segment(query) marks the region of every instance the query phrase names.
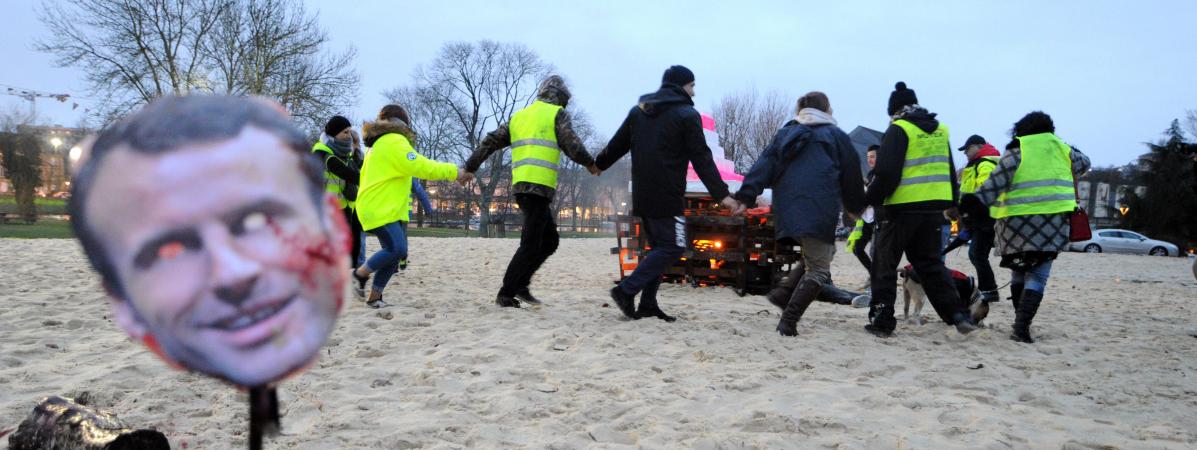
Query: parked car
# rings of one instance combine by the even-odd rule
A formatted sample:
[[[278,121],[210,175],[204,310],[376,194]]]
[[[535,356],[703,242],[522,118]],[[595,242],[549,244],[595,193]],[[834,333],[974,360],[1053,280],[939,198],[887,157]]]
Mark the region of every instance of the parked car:
[[[1109,252],[1117,253],[1143,254],[1157,256],[1181,256],[1179,249],[1176,245],[1167,242],[1150,239],[1135,232],[1118,229],[1098,229],[1093,232],[1093,239],[1071,243],[1069,249],[1073,251],[1095,253]]]

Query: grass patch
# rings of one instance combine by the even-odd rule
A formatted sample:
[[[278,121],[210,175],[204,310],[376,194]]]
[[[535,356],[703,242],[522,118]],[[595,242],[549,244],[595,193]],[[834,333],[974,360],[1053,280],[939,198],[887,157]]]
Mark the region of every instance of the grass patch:
[[[32,225],[23,223],[25,222],[0,224],[0,238],[10,238],[33,239],[43,238],[66,239],[74,238],[73,232],[68,221],[58,220],[42,219]]]
[[[423,228],[409,227],[408,230],[409,237],[435,237],[442,238],[451,237],[455,238],[466,237],[477,237],[478,230],[470,230],[427,227]],[[560,231],[560,238],[614,238],[616,235],[609,233],[597,233],[566,231]],[[509,230],[504,237],[508,239],[517,239],[521,236],[519,230]]]
[[[14,222],[0,225],[0,238],[20,238],[24,239],[43,238],[69,239],[74,238],[69,221],[46,219],[42,219],[32,225]],[[413,227],[408,229],[410,237],[459,238],[477,236],[477,230],[468,230],[444,228],[417,228]],[[560,234],[562,238],[614,238],[614,234],[562,231]],[[518,239],[521,234],[517,231],[507,231],[505,238],[510,239]]]

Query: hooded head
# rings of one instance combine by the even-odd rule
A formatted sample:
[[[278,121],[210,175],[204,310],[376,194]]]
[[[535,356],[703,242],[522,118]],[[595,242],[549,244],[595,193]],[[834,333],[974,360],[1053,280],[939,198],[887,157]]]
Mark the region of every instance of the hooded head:
[[[887,112],[889,116],[893,116],[900,111],[903,107],[911,105],[918,105],[918,100],[915,91],[908,89],[904,82],[898,81],[895,86],[895,90],[890,95],[888,102]]]
[[[544,102],[565,107],[572,96],[564,79],[557,75],[550,75],[539,83],[537,94],[537,98]]]

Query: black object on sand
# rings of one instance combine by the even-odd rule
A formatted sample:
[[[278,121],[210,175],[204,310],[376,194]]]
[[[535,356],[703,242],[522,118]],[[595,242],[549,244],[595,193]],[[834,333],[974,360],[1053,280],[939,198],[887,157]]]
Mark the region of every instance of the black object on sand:
[[[94,409],[68,398],[52,396],[43,398],[9,438],[9,448],[16,450],[170,450],[170,445],[163,433],[150,429],[137,430],[131,427],[110,412]]]

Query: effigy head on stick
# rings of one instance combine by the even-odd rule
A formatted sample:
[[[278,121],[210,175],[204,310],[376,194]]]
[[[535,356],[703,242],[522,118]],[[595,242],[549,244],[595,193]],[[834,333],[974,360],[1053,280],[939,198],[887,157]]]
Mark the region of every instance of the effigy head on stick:
[[[325,190],[322,165],[310,155],[310,144],[279,105],[262,99],[240,97],[194,96],[161,98],[102,131],[90,147],[74,180],[69,208],[75,233],[108,292],[115,321],[123,330],[171,364],[247,387],[266,387],[311,365],[330,333],[345,296],[349,235],[340,208]]]

